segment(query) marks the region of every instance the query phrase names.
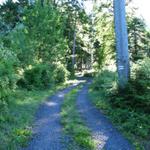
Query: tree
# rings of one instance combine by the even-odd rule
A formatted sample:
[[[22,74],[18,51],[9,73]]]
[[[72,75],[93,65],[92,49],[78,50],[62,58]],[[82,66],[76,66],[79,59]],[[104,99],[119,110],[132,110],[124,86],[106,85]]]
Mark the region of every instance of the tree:
[[[129,79],[130,70],[129,63],[129,59],[128,44],[128,40],[127,29],[125,13],[125,0],[114,0],[114,9],[115,27],[116,44],[117,56],[117,66],[119,82],[119,86],[120,88],[124,88],[127,83]]]
[[[27,5],[27,0],[19,0],[16,2],[15,2],[12,0],[7,0],[5,3],[1,4],[0,5],[0,31],[1,33],[5,33],[5,34],[13,30],[14,29],[16,25],[22,22],[22,19],[21,19],[23,15],[24,11],[24,7],[29,5]]]
[[[146,28],[146,26],[144,20],[135,16],[131,14],[131,16],[128,16],[128,25],[129,41],[129,47],[130,51],[131,59],[133,62],[139,61],[137,60],[144,58],[146,56],[148,56],[148,51],[150,47],[149,46],[150,42],[149,44],[149,33]]]
[[[113,22],[114,24],[113,15],[113,1],[112,0],[108,1],[96,1],[94,2],[92,19],[94,23],[90,24],[92,29],[91,30],[92,35],[91,42],[94,43],[93,51],[94,55],[94,65],[97,69],[101,69],[105,66],[109,67],[110,66],[115,66],[115,56],[114,35],[114,27]]]
[[[75,60],[76,62],[75,58],[76,44],[76,29],[74,29],[74,32],[73,39],[74,37],[73,42],[72,55],[72,68],[74,71],[75,63],[76,63]]]
[[[1,22],[3,23],[2,29],[1,27],[0,31],[12,30],[19,21],[20,17],[19,19],[20,15],[18,11],[18,4],[13,2],[14,1],[9,0],[11,1],[5,1],[7,2],[2,5],[0,5],[0,13],[1,11],[0,16],[1,20],[2,18]]]
[[[79,35],[83,27],[86,22],[87,16],[84,9],[83,8],[82,1],[80,2],[77,1],[79,0],[71,0],[73,1],[68,0],[64,0],[63,2],[58,5],[62,11],[65,15],[67,20],[65,25],[66,25],[64,34],[67,39],[68,43],[68,49],[66,57],[67,63],[67,68],[72,74],[73,75],[75,71],[75,65],[77,66],[76,60],[77,58],[77,47],[81,47],[79,45],[83,42],[80,42],[80,37]]]

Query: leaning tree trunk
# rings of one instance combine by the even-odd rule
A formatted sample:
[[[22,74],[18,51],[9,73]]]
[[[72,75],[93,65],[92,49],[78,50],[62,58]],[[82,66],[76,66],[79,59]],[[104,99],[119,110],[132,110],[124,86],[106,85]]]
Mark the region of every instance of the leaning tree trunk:
[[[114,0],[114,9],[115,27],[116,42],[117,56],[117,66],[119,82],[119,86],[120,88],[124,88],[127,83],[129,79],[130,72],[129,59],[128,44],[128,40],[127,27],[126,22],[125,5],[125,0]]]

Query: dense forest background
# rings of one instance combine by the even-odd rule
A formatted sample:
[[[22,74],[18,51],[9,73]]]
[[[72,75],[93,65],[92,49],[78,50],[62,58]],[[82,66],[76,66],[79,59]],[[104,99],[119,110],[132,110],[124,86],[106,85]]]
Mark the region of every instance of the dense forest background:
[[[76,0],[63,0],[59,1],[53,0],[43,1],[45,0],[33,1],[19,0],[16,2],[9,0],[0,5],[0,128],[2,132],[0,132],[0,149],[15,149],[20,145],[24,145],[27,138],[30,132],[26,125],[30,123],[26,120],[27,116],[21,120],[22,123],[18,122],[17,116],[20,112],[24,113],[26,109],[30,111],[33,109],[24,103],[32,104],[32,98],[36,98],[41,99],[39,92],[45,91],[63,83],[69,79],[75,78],[75,72],[81,72],[87,77],[94,76],[94,80],[90,90],[91,95],[96,95],[97,99],[93,101],[102,109],[124,133],[139,149],[148,149],[150,146],[150,71],[150,31],[143,19],[136,16],[136,8],[128,8],[132,1],[127,3],[128,10],[126,14],[127,20],[128,36],[131,72],[129,82],[123,90],[118,87],[118,78],[116,68],[116,55],[113,4],[113,0],[93,1],[93,10],[90,15],[85,12],[83,3]],[[31,101],[28,101],[30,96]]]

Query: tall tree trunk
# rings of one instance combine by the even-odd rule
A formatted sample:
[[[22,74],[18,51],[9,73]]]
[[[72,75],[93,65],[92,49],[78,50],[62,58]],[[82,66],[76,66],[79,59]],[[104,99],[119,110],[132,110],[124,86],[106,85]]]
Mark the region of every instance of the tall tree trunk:
[[[74,37],[73,41],[73,45],[72,54],[72,66],[74,72],[75,67],[74,69],[75,65],[75,58],[76,44],[76,30],[74,28],[74,34],[73,39]]]
[[[114,0],[114,9],[115,27],[116,42],[117,56],[117,67],[119,80],[119,84],[120,88],[124,88],[127,83],[129,79],[130,71],[129,60],[128,43],[127,25],[126,24],[125,6],[125,0]]]

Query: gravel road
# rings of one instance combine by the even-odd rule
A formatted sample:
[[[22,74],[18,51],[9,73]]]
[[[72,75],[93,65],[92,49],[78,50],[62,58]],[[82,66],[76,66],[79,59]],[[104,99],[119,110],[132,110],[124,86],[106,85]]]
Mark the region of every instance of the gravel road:
[[[33,136],[27,147],[22,150],[65,150],[66,148],[66,146],[64,142],[63,143],[65,137],[64,136],[62,132],[62,127],[60,121],[60,117],[61,105],[63,101],[65,94],[66,94],[72,89],[78,85],[76,84],[72,86],[63,90],[48,98],[48,100],[41,105],[38,110],[35,118],[35,122],[33,130]]]
[[[89,100],[88,95],[88,87],[90,83],[89,81],[80,91],[78,94],[77,102],[77,106],[80,113],[82,117],[87,125],[89,129],[91,129],[92,134],[93,138],[97,143],[97,150],[103,150],[101,149],[108,150],[133,150],[133,148],[129,142],[122,136],[120,132],[115,129],[111,123],[105,116],[105,115],[100,112]]]

